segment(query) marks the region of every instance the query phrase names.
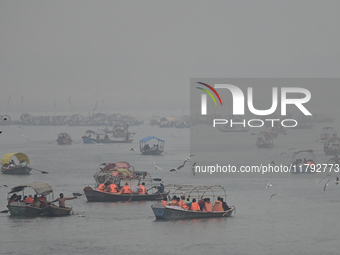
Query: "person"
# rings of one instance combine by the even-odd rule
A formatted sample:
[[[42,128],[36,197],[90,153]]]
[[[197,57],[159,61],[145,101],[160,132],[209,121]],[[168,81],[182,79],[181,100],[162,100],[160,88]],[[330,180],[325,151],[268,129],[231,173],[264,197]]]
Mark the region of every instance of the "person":
[[[181,198],[179,202],[179,206],[183,208],[184,209],[188,209],[187,205],[185,203],[185,196],[181,196]]]
[[[24,198],[24,203],[34,204],[33,203],[33,198],[31,194],[25,199]]]
[[[19,165],[20,167],[24,167],[28,165],[27,164],[24,160],[22,161],[21,161]]]
[[[225,211],[223,209],[222,201],[221,203],[220,199],[222,198],[218,197],[214,204],[214,211],[219,212]]]
[[[145,185],[144,181],[143,183],[138,185],[136,189],[136,193],[141,194],[145,194],[146,192],[144,184]]]
[[[41,203],[40,202],[37,196],[38,195],[34,195],[33,206],[39,208],[40,208]]]
[[[107,140],[109,140],[109,137],[106,133],[105,138]]]
[[[125,183],[125,186],[121,188],[123,189],[120,190],[120,194],[131,194],[132,192],[130,189],[129,185],[127,184],[129,183]]]
[[[197,203],[195,198],[193,198],[192,201],[191,206],[191,210],[194,211],[200,211],[201,210],[199,204],[198,206],[198,201]]]
[[[155,187],[157,190],[156,194],[160,193],[164,193],[164,187],[165,189],[164,184],[164,182],[163,181],[159,183],[161,184],[159,186],[155,186]]]
[[[117,193],[118,192],[118,188],[116,184],[112,183],[109,185],[108,192],[111,193]]]
[[[173,206],[178,206],[177,197],[178,196],[174,195],[171,201],[170,205]]]
[[[63,193],[60,193],[59,195],[60,197],[51,202],[55,202],[58,201],[59,203],[59,207],[63,208],[67,207],[65,205],[65,201],[67,200],[71,200],[76,198],[78,197],[72,197],[68,198],[64,197]]]
[[[15,194],[13,194],[8,201],[8,204],[15,202],[17,198],[17,195]]]
[[[222,200],[225,200],[222,198],[220,198],[220,200],[222,203],[223,210],[226,211],[230,209],[226,202]]]
[[[203,199],[203,195],[199,201],[198,200],[198,205],[199,205],[201,212],[203,209],[205,204],[205,200]]]
[[[21,195],[17,196],[17,197],[15,201],[18,202],[22,202],[22,196]]]
[[[103,192],[107,192],[107,190],[108,182],[106,182],[101,184],[100,184],[97,190]]]
[[[167,197],[164,197],[161,201],[162,205],[167,206],[168,204]]]
[[[187,209],[191,209],[190,208],[192,204],[192,199],[190,198],[190,194],[189,196],[185,201],[185,203],[187,207]]]
[[[97,140],[100,140],[100,136],[98,134],[96,137]]]
[[[204,204],[203,211],[206,212],[213,212],[212,203],[211,205],[210,198],[206,198],[204,199],[205,201],[205,206]]]

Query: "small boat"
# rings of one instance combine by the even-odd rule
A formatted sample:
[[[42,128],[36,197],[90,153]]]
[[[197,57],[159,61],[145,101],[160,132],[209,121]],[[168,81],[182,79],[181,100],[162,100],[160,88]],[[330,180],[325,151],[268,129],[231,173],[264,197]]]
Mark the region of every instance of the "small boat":
[[[151,206],[156,219],[170,220],[185,219],[210,218],[215,218],[230,217],[235,210],[235,206],[230,207],[224,211],[215,211],[209,212],[199,211],[195,211],[184,209],[180,206],[176,206],[164,205],[160,203],[156,203]],[[172,196],[178,194],[182,195],[184,193],[192,198],[196,197],[197,201],[204,196],[208,196],[212,195],[214,199],[214,197],[218,195],[226,197],[226,193],[225,189],[221,186],[217,185],[205,186],[190,185],[174,184],[169,184],[164,187],[168,189]]]
[[[330,123],[335,121],[335,118],[333,117],[327,116],[329,115],[319,114],[313,114],[312,117],[313,115],[312,120],[312,122],[317,123]]]
[[[340,153],[340,139],[337,137],[333,137],[324,142],[324,149],[323,149],[326,155],[339,155]]]
[[[160,119],[159,124],[158,124],[160,128],[174,127],[175,125],[175,120],[173,118],[169,117],[164,117]]]
[[[268,132],[263,131],[258,135],[256,145],[259,148],[273,148],[274,146],[272,138]]]
[[[313,152],[313,150],[303,150],[301,151],[295,152],[292,157],[292,161],[291,165],[292,165],[291,169],[291,173],[315,173],[316,171],[316,157]]]
[[[69,145],[73,142],[70,135],[67,133],[61,133],[57,135],[59,136],[58,137],[56,141],[57,141],[59,145]]]
[[[87,137],[86,135],[82,136],[82,138],[84,143],[94,144],[103,143],[130,143],[134,140],[129,138],[128,134],[123,140],[111,140],[107,134],[103,131],[95,131],[89,130],[85,132],[89,135]],[[92,138],[91,135],[96,136],[96,138]]]
[[[111,131],[107,127],[104,129],[99,129],[107,133],[111,133],[113,137],[118,138],[126,138],[127,136],[131,136],[132,133],[128,131],[128,129],[129,125],[127,124],[125,125],[114,125]]]
[[[325,142],[332,138],[337,138],[337,132],[331,127],[324,127],[320,136],[319,142]]]
[[[144,139],[140,140],[140,150],[143,155],[159,155],[163,152],[165,143],[165,141],[156,137],[152,136],[148,136],[150,137],[142,138]],[[157,140],[157,144],[155,144],[151,147],[150,147],[148,142],[153,139],[156,140]]]
[[[72,210],[72,208],[66,207],[58,207],[52,204],[51,204],[46,207],[42,209],[42,212],[44,216],[53,217],[57,217],[70,215],[70,213]]]
[[[1,160],[1,172],[4,174],[21,175],[25,175],[29,174],[32,169],[33,168],[28,167],[28,164],[30,164],[29,158],[26,154],[18,152],[14,153],[8,153],[3,156]],[[12,160],[13,155],[19,162],[19,164],[15,163],[13,159]]]
[[[42,213],[42,209],[29,204],[29,205],[22,202],[13,202],[8,205],[7,206],[9,210],[11,215],[18,216],[23,216],[28,217],[37,216],[41,214]],[[24,190],[27,187],[33,188],[36,194],[39,195],[43,195],[45,196],[53,192],[52,188],[47,184],[45,183],[39,182],[35,182],[33,183],[24,184],[17,186],[13,187],[9,193],[8,194],[20,192]]]

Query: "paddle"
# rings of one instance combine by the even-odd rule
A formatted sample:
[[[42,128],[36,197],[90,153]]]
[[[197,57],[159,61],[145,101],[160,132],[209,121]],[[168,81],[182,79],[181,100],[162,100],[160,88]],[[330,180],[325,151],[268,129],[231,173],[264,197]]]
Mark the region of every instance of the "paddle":
[[[54,140],[48,143],[49,144],[56,141],[57,140]]]
[[[73,196],[80,196],[84,195],[84,193],[73,193]]]
[[[163,179],[159,178],[155,178],[151,180],[155,181],[161,181]]]
[[[4,211],[0,211],[0,213],[8,213],[10,211],[8,210],[2,210]]]
[[[50,174],[48,172],[40,170],[33,168],[31,169],[34,170],[41,172],[43,174]]]

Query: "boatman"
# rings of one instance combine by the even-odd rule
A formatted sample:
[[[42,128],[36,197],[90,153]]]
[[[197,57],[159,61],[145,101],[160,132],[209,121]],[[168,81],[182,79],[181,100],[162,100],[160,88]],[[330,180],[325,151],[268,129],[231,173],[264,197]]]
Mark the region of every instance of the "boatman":
[[[59,203],[59,207],[63,208],[67,207],[65,205],[65,201],[67,200],[71,200],[76,198],[78,197],[74,197],[68,198],[64,197],[63,193],[60,193],[60,197],[53,201],[51,202],[55,202],[58,201]]]
[[[128,183],[125,183],[125,186],[121,188],[123,189],[120,190],[120,194],[131,194],[132,192],[129,187]]]
[[[155,186],[155,187],[157,190],[156,194],[160,193],[164,193],[164,187],[165,189],[164,185],[163,181],[159,183],[161,184],[159,186]]]

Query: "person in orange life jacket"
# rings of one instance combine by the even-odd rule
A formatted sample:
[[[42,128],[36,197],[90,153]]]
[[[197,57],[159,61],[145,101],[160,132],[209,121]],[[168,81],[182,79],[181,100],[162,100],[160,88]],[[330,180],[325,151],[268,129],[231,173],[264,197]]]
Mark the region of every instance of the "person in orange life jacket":
[[[198,205],[198,201],[197,203],[195,198],[193,198],[192,201],[191,206],[191,210],[196,211],[200,211],[200,206]]]
[[[129,187],[128,183],[125,183],[125,186],[121,188],[123,189],[120,190],[120,194],[131,194],[132,192]]]
[[[173,206],[178,206],[177,196],[175,195],[174,195],[171,201],[170,205]]]
[[[116,184],[112,183],[109,185],[108,192],[111,193],[117,193],[118,192],[118,188]]]
[[[33,202],[33,198],[31,194],[30,193],[29,197],[27,197],[24,201],[24,203],[28,203],[32,204]]]
[[[181,200],[179,202],[179,206],[183,208],[184,209],[188,209],[187,205],[185,203],[185,196],[181,196]]]
[[[203,211],[206,212],[213,212],[212,203],[211,205],[210,198],[206,198],[204,199],[205,201],[205,206],[204,204]]]
[[[104,192],[108,192],[109,186],[109,181],[107,181],[104,183],[99,185],[98,190],[99,191]]]
[[[164,197],[161,201],[162,205],[167,206],[168,204],[167,197]]]
[[[222,201],[221,203],[220,199],[222,198],[218,197],[214,204],[214,211],[219,212],[225,211],[223,209]]]
[[[146,194],[145,188],[144,184],[145,185],[144,181],[143,183],[138,185],[136,189],[135,193],[142,194]]]

